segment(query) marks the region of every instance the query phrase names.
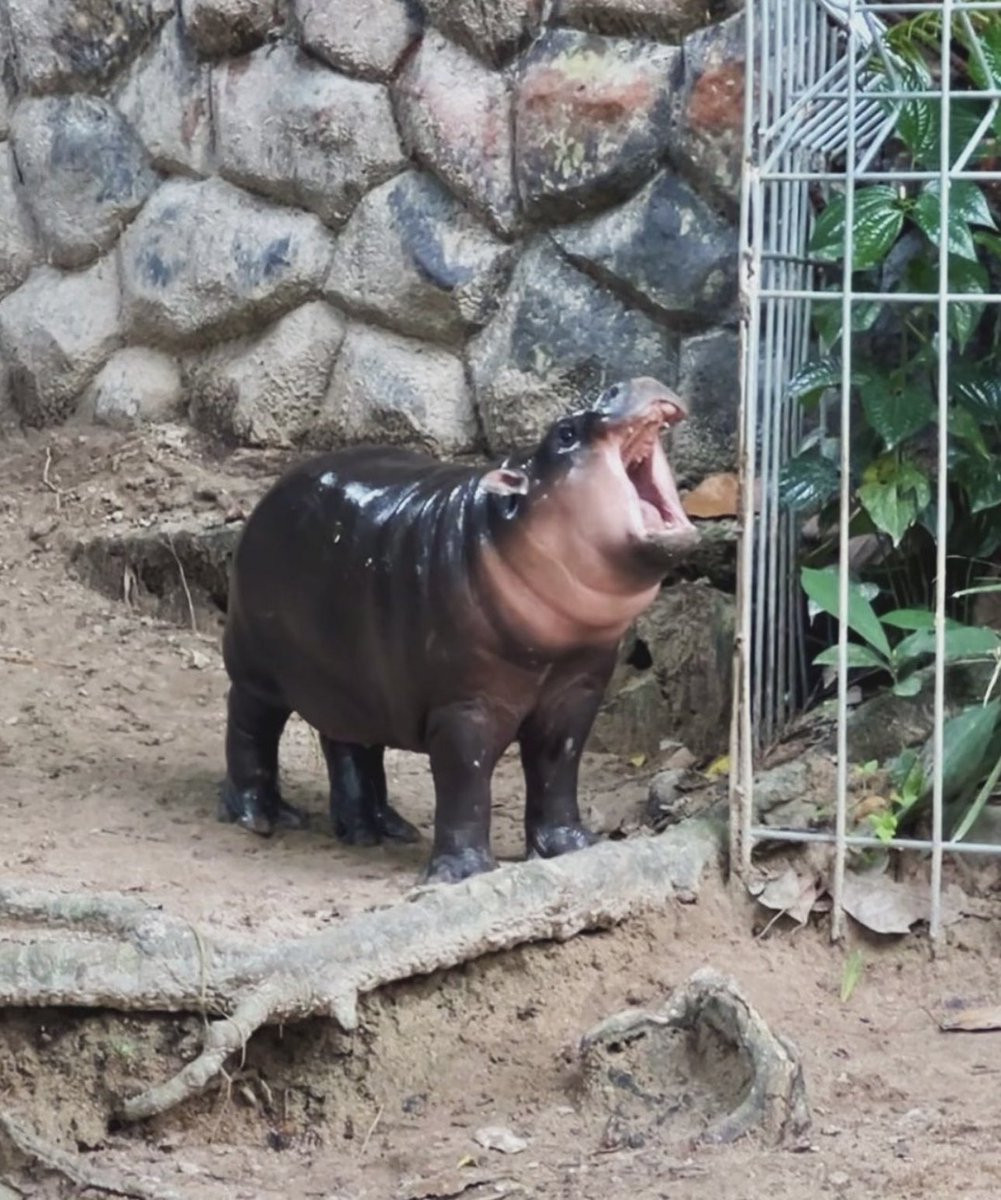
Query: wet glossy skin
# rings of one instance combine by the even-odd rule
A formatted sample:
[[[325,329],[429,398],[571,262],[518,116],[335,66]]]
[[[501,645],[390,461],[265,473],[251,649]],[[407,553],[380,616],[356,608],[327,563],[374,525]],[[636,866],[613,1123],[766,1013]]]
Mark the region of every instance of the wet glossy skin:
[[[436,791],[435,837],[425,878],[452,881],[494,866],[490,845],[490,778],[501,753],[517,740],[525,772],[527,850],[547,857],[584,846],[594,840],[579,822],[577,767],[626,627],[656,594],[667,554],[693,534],[679,507],[656,547],[645,534],[642,517],[621,464],[639,446],[653,446],[660,423],[684,416],[680,400],[650,379],[609,388],[593,409],[558,421],[534,451],[492,470],[449,465],[398,448],[358,448],[315,457],[284,475],[251,513],[236,553],[223,653],[231,681],[221,815],[259,833],[303,820],[278,794],[277,759],[281,731],[293,710],[319,731],[328,769],[334,834],[350,844],[417,839],[417,831],[388,804],[382,761],[385,746],[428,753]],[[667,470],[658,449],[642,470]],[[674,513],[671,496],[660,507]]]

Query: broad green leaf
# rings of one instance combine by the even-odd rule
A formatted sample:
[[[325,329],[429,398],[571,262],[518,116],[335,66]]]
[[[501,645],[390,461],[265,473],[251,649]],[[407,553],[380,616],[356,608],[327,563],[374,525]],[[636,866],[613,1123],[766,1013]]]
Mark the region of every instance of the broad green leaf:
[[[971,512],[974,514],[992,509],[1001,504],[1001,457],[994,456],[987,460],[969,455],[954,458],[950,474],[966,490]]]
[[[998,235],[977,230],[974,234],[974,239],[975,243],[982,246],[990,251],[997,256],[1001,257],[1001,239]]]
[[[961,352],[965,349],[979,322],[984,310],[984,304],[971,301],[953,301],[948,304],[947,318],[949,335],[957,341]],[[949,260],[949,287],[952,292],[972,294],[987,292],[989,286],[989,276],[979,262],[953,257]]]
[[[877,527],[891,537],[897,547],[904,534],[914,523],[918,515],[931,500],[931,486],[923,472],[912,463],[905,460],[899,461],[891,455],[884,455],[866,468],[858,493],[859,499]]]
[[[997,722],[1001,702],[994,701],[987,705],[972,706],[946,721],[943,730],[944,753],[941,767],[943,795],[948,800],[963,790],[977,778]],[[926,795],[931,789],[931,780],[926,780]],[[925,751],[930,753],[931,743],[930,738]]]
[[[954,399],[960,399],[978,421],[985,422],[1001,422],[1001,374],[985,372],[982,367],[978,370],[967,366],[956,371],[950,382],[950,390]]]
[[[838,360],[831,358],[824,358],[804,363],[794,374],[787,383],[787,395],[805,405],[809,405],[818,400],[826,389],[834,387],[840,388],[842,381],[842,364]],[[851,383],[858,383],[864,380],[867,376],[854,370],[851,374]]]
[[[1001,776],[1001,757],[998,757],[986,779],[985,779],[972,803],[953,833],[952,840],[961,841],[973,826],[979,817],[982,810],[993,793]]]
[[[880,616],[882,623],[891,627],[909,630],[934,629],[935,614],[929,610],[921,609],[897,609]],[[947,628],[958,628],[961,624],[952,618],[946,617],[945,623]]]
[[[953,405],[948,411],[948,429],[951,436],[970,445],[981,457],[989,459],[991,455],[984,438],[980,425],[977,420],[969,410],[961,405]]]
[[[900,680],[894,684],[892,690],[895,695],[906,698],[915,696],[920,692],[922,684],[921,678],[917,674],[912,674]]]
[[[949,140],[949,157],[952,162],[966,147],[977,132],[979,126],[988,109],[987,101],[964,99],[954,92],[950,115]],[[932,105],[930,129],[925,122],[920,141],[913,149],[915,167],[938,169],[940,164],[940,152],[942,125],[940,106],[934,101],[905,101],[904,107],[923,103]],[[991,139],[985,137],[978,145],[970,159],[970,167],[987,157],[991,150]]]
[[[838,464],[822,454],[818,448],[811,448],[788,460],[781,469],[779,480],[779,494],[781,503],[795,510],[819,508],[837,495],[840,481],[840,472]]]
[[[836,344],[842,333],[842,305],[840,301],[818,301],[813,303],[812,316],[815,330],[822,343],[829,348]],[[865,332],[872,328],[883,309],[879,302],[861,301],[851,304],[851,327],[853,332]]]
[[[992,629],[966,626],[958,626],[946,630],[944,644],[944,661],[990,656],[1001,647],[1001,639]],[[920,629],[900,641],[893,651],[893,660],[897,666],[901,667],[926,655],[933,655],[935,651],[935,634],[933,629]]]
[[[940,123],[938,111],[934,101],[927,99],[918,98],[904,103],[900,109],[896,129],[897,133],[915,158],[919,159],[937,145],[939,139]]]
[[[982,194],[976,186],[958,179],[950,187],[947,228],[949,253],[976,261],[976,251],[970,226],[974,223],[994,226]],[[941,190],[939,181],[933,180],[924,185],[909,215],[936,248],[941,238]]]
[[[896,191],[887,185],[874,185],[856,190],[854,201],[852,236],[854,270],[866,269],[881,263],[900,232],[903,224],[903,210]],[[821,261],[841,261],[845,253],[846,199],[844,195],[835,195],[816,221],[809,247],[810,252]]]
[[[846,647],[847,655],[847,664],[848,668],[867,667],[873,667],[889,671],[889,665],[886,659],[868,646],[856,643],[848,643]],[[814,665],[837,668],[839,664],[839,646],[831,646],[819,653],[813,660]]]
[[[845,624],[889,660],[891,650],[886,634],[868,599],[864,595],[859,584],[848,580],[848,610]],[[836,569],[802,567],[801,580],[804,591],[815,606],[835,618],[839,618],[839,581]]]
[[[993,229],[997,227],[986,198],[981,188],[974,182],[967,180],[952,180],[949,189],[949,202],[950,214],[955,214],[971,225]],[[938,199],[939,181],[929,181],[922,190],[926,193],[930,190],[934,191]]]
[[[907,438],[925,427],[933,418],[935,409],[932,398],[926,386],[913,383],[893,384],[885,376],[873,375],[860,388],[863,407],[870,424],[883,440],[887,449],[892,450]]]

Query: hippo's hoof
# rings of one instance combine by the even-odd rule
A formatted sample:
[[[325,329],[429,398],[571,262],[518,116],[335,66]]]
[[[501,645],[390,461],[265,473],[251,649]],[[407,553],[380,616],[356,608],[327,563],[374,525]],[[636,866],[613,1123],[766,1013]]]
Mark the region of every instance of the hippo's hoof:
[[[468,877],[495,869],[497,864],[490,851],[468,848],[456,853],[433,855],[419,880],[421,884],[440,883],[456,883]]]
[[[271,836],[276,828],[301,829],[306,827],[307,819],[304,814],[284,801],[275,792],[265,792],[258,788],[249,788],[239,792],[228,778],[221,786],[217,818],[221,821],[238,824],[250,831],[266,837]]]
[[[376,824],[380,834],[386,840],[404,843],[417,843],[420,839],[420,833],[416,826],[405,819],[393,808],[387,804],[379,809],[376,814]]]
[[[600,838],[579,824],[539,827],[529,833],[529,857],[551,858],[570,852],[585,848],[596,843]]]
[[[385,841],[412,843],[420,841],[420,834],[416,827],[406,820],[388,804],[376,810],[365,814],[335,815],[332,823],[335,837],[344,844],[356,846],[373,846]]]

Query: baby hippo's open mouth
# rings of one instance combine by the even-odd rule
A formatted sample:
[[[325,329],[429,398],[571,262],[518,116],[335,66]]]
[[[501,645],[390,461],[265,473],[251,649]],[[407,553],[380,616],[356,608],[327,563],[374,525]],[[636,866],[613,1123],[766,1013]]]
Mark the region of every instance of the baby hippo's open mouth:
[[[625,498],[634,535],[650,540],[690,540],[698,535],[684,511],[660,438],[661,428],[684,419],[685,411],[673,396],[662,393],[647,403],[639,414],[617,423],[608,433],[613,468],[629,488]]]

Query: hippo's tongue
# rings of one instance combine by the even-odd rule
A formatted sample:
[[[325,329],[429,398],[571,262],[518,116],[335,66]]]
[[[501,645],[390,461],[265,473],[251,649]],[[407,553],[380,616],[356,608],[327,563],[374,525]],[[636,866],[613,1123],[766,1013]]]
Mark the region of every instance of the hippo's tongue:
[[[661,513],[655,505],[640,497],[639,504],[645,530],[651,533],[658,533],[663,531],[665,523]]]

